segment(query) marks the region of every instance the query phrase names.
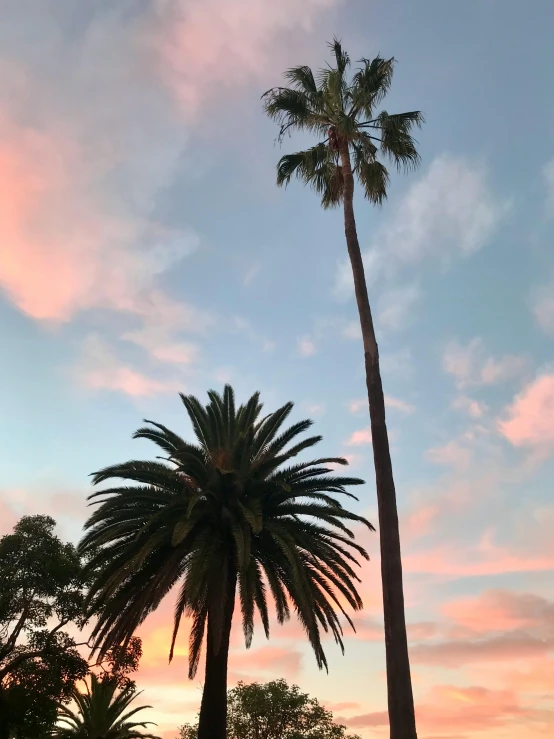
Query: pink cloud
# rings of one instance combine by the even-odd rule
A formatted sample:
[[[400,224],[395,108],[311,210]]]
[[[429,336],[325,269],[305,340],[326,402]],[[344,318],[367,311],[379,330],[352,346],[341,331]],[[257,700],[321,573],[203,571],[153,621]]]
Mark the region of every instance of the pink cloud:
[[[308,357],[313,356],[316,352],[317,348],[315,343],[308,337],[304,337],[298,340],[298,350],[302,357]]]
[[[506,590],[492,589],[475,596],[460,598],[443,604],[442,610],[453,622],[472,632],[481,633],[550,626],[554,631],[554,603],[540,596],[530,593],[520,593]]]
[[[463,687],[443,685],[437,685],[430,690],[424,700],[415,705],[419,731],[429,732],[435,738],[438,732],[447,739],[465,739],[464,732],[480,732],[503,727],[510,727],[517,732],[533,715],[533,711],[522,706],[516,693],[506,690],[495,691],[480,687]],[[354,729],[377,727],[389,725],[386,711],[378,711],[343,719],[349,728]]]
[[[498,358],[486,355],[482,339],[474,338],[466,345],[460,344],[456,341],[451,341],[445,348],[442,361],[443,369],[454,377],[459,388],[470,386],[491,385],[520,376],[527,369],[528,361],[525,357],[508,354]]]
[[[435,447],[430,449],[425,453],[428,460],[435,464],[452,467],[458,470],[465,470],[469,468],[472,457],[471,451],[468,448],[461,446],[458,442],[452,441],[441,447]]]
[[[240,652],[232,651],[229,658],[230,679],[234,681],[241,680],[249,682],[269,676],[279,675],[285,677],[288,681],[296,678],[301,670],[302,656],[299,651],[289,648],[266,646],[255,649],[246,650],[243,646]]]
[[[339,702],[335,703],[331,702],[323,702],[326,709],[334,713],[338,711],[344,711],[355,710],[360,708],[360,704],[356,702]]]
[[[367,398],[363,399],[359,399],[350,401],[348,405],[349,407],[349,411],[354,414],[358,414],[363,410],[368,410],[368,402]]]
[[[132,397],[142,397],[183,390],[183,383],[173,379],[162,380],[152,377],[121,362],[115,355],[113,351],[99,336],[91,335],[84,340],[82,350],[82,358],[74,370],[74,374],[78,383],[91,390],[105,390],[121,392]]]
[[[412,404],[395,397],[389,395],[385,395],[385,403],[388,407],[393,409],[398,410],[406,414],[412,414],[415,410],[415,406]]]
[[[479,662],[498,662],[518,660],[523,660],[547,654],[552,648],[552,644],[545,643],[543,639],[522,633],[511,633],[478,640],[463,639],[444,641],[434,644],[415,644],[410,651],[411,658],[414,663],[437,666],[443,668],[459,669],[462,665]]]
[[[356,446],[367,445],[372,443],[372,438],[370,426],[363,429],[353,432],[350,436],[346,442],[346,446]]]
[[[460,395],[453,401],[452,406],[453,409],[463,411],[472,418],[475,419],[481,418],[488,410],[485,404],[469,397],[465,395]]]
[[[416,506],[413,511],[408,514],[405,518],[402,527],[406,534],[410,538],[418,538],[427,534],[432,530],[432,526],[441,511],[439,505],[430,503],[429,504]]]
[[[499,431],[515,446],[525,446],[545,449],[551,447],[554,443],[554,374],[544,374],[527,386],[515,399],[506,412],[506,418],[498,423]]]
[[[283,62],[280,58],[279,39],[283,33],[289,38],[295,30],[303,31],[305,36],[321,13],[337,4],[337,0],[283,0],[277,4],[269,0],[240,0],[230,3],[220,0],[190,0],[186,3],[173,3],[168,11],[166,4],[158,0],[158,28],[152,39],[161,60],[163,78],[174,93],[184,113],[188,116],[194,115],[205,102],[252,81],[260,84],[276,66],[280,73]]]

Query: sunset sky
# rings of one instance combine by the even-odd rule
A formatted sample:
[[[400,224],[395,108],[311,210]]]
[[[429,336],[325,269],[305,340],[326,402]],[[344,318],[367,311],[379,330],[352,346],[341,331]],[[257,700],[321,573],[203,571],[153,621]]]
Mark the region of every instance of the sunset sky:
[[[340,211],[322,212],[317,196],[294,183],[284,192],[275,186],[275,161],[304,140],[286,139],[280,149],[274,124],[264,118],[259,97],[293,64],[323,65],[335,33],[355,59],[379,54],[397,57],[396,77],[385,105],[389,112],[422,109],[428,122],[418,136],[423,165],[415,174],[393,176],[388,202],[379,210],[358,199],[357,219],[377,325],[400,510],[411,657],[420,739],[537,739],[554,735],[554,100],[553,0],[466,0],[278,0],[3,0],[0,28],[0,319],[2,327],[0,533],[6,533],[23,513],[49,513],[59,521],[59,536],[78,541],[85,516],[90,473],[113,462],[155,456],[155,448],[130,436],[146,416],[191,437],[177,391],[200,395],[231,381],[241,400],[259,389],[268,410],[295,400],[295,419],[310,416],[324,439],[320,453],[347,455],[354,473],[366,479],[357,509],[378,523],[361,345]],[[362,535],[372,557],[363,570],[364,610],[346,641],[346,656],[328,642],[329,674],[320,673],[298,624],[274,628],[269,643],[259,635],[248,653],[236,628],[230,660],[230,683],[284,677],[318,698],[363,739],[387,737],[378,535]],[[171,598],[140,629],[145,651],[137,682],[164,739],[175,739],[178,725],[195,718],[203,677],[188,683],[186,624],[172,665],[167,662],[172,612]]]

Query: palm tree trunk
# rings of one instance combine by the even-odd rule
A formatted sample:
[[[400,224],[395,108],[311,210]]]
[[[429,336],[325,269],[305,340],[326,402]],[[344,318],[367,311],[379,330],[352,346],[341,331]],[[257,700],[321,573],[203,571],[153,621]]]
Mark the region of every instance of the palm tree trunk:
[[[355,292],[360,319],[364,349],[366,375],[377,491],[384,615],[390,739],[417,739],[406,629],[399,527],[395,489],[386,423],[384,398],[380,373],[378,349],[368,295],[362,258],[358,240],[353,205],[354,181],[351,166],[348,142],[343,140],[340,144],[340,153],[344,185],[344,216],[346,240],[354,278]]]
[[[213,610],[208,613],[205,679],[199,717],[198,732],[198,739],[226,739],[227,733],[227,673],[231,626],[235,602],[236,580],[236,573],[228,573],[228,591],[225,598],[221,641],[218,651],[215,647],[215,633]]]

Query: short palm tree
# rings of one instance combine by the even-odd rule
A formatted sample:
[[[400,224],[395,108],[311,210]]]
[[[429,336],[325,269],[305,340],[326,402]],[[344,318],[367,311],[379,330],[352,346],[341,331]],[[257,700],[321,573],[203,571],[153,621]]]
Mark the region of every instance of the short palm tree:
[[[330,631],[342,649],[340,613],[351,623],[346,607],[358,610],[363,606],[355,586],[357,555],[368,557],[345,522],[372,524],[344,508],[336,496],[347,495],[346,486],[362,484],[360,479],[336,476],[327,465],[347,464],[343,458],[325,458],[293,464],[292,459],[321,440],[320,436],[296,439],[311,426],[311,421],[301,421],[281,430],[293,407],[292,402],[262,418],[258,392],[236,409],[233,390],[228,385],[222,394],[208,392],[210,401],[205,407],[194,397],[181,395],[198,443],[189,443],[163,425],[150,422],[133,436],[152,440],[164,453],[164,462],[133,461],[107,468],[94,475],[94,483],[121,478],[125,483],[91,495],[100,505],[87,522],[81,551],[91,555],[91,570],[97,574],[89,595],[90,608],[99,617],[92,636],[99,653],[126,641],[175,584],[179,583],[170,658],[183,614],[193,619],[189,639],[189,678],[195,676],[206,631],[205,682],[199,718],[199,739],[224,739],[226,735],[227,673],[230,634],[237,590],[247,648],[251,643],[256,609],[269,637],[269,592],[273,596],[278,622],[287,620],[293,607],[306,632],[320,667],[326,666],[320,631]]]
[[[279,138],[295,130],[308,132],[322,138],[317,144],[306,150],[283,156],[277,165],[277,185],[287,185],[294,175],[320,194],[323,208],[343,205],[346,242],[353,273],[355,291],[362,332],[376,479],[380,535],[390,728],[391,739],[417,739],[405,620],[400,542],[395,487],[391,462],[378,350],[353,208],[354,184],[357,179],[366,198],[374,204],[381,204],[386,197],[389,173],[379,157],[390,160],[399,168],[411,169],[418,165],[419,157],[411,131],[424,122],[420,111],[392,114],[377,109],[390,88],[395,60],[377,57],[372,60],[363,59],[350,80],[347,75],[351,60],[336,38],[331,46],[335,62],[315,75],[308,66],[295,67],[284,73],[289,86],[273,88],[264,95],[265,112],[280,124]]]
[[[109,679],[100,680],[96,675],[92,674],[90,684],[84,694],[75,687],[72,696],[75,706],[74,710],[62,705],[59,710],[59,725],[51,732],[52,739],[160,739],[155,735],[142,732],[141,729],[146,729],[152,722],[134,720],[137,714],[151,706],[131,707],[132,702],[139,696],[132,685],[119,689],[116,681]]]

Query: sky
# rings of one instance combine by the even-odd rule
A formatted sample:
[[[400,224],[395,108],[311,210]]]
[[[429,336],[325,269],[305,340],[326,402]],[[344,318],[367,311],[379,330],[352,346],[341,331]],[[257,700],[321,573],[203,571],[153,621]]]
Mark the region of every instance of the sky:
[[[7,533],[22,514],[48,513],[57,519],[60,536],[78,542],[85,515],[90,473],[113,462],[154,457],[155,448],[130,438],[145,416],[192,436],[177,392],[199,395],[230,381],[241,400],[260,390],[268,411],[293,399],[295,419],[311,417],[322,436],[321,455],[347,455],[353,473],[367,480],[356,509],[378,524],[361,344],[340,211],[322,211],[316,196],[296,183],[281,191],[275,185],[275,162],[305,140],[289,138],[279,147],[276,126],[264,117],[259,97],[293,64],[324,65],[333,34],[339,36],[353,59],[380,54],[398,59],[393,86],[384,104],[389,112],[421,109],[428,121],[418,135],[422,166],[410,175],[393,174],[387,203],[378,210],[358,196],[355,209],[379,340],[401,526],[408,633],[420,739],[538,739],[554,733],[554,344],[554,48],[551,41],[554,7],[550,0],[534,0],[532,8],[514,0],[420,0],[80,0],[3,0],[0,30],[0,319],[2,328],[0,461],[0,533]],[[298,623],[273,628],[269,643],[259,634],[247,652],[238,627],[232,638],[229,684],[284,677],[323,702],[349,729],[367,739],[387,737],[384,647],[377,533],[360,535],[372,557],[362,570],[364,610],[356,619],[357,633],[347,635],[345,656],[328,642],[329,675],[319,671]],[[187,681],[187,632],[182,631],[174,661],[167,665],[173,603],[170,596],[140,629],[145,652],[137,681],[163,739],[174,739],[179,725],[195,718],[203,677]]]

